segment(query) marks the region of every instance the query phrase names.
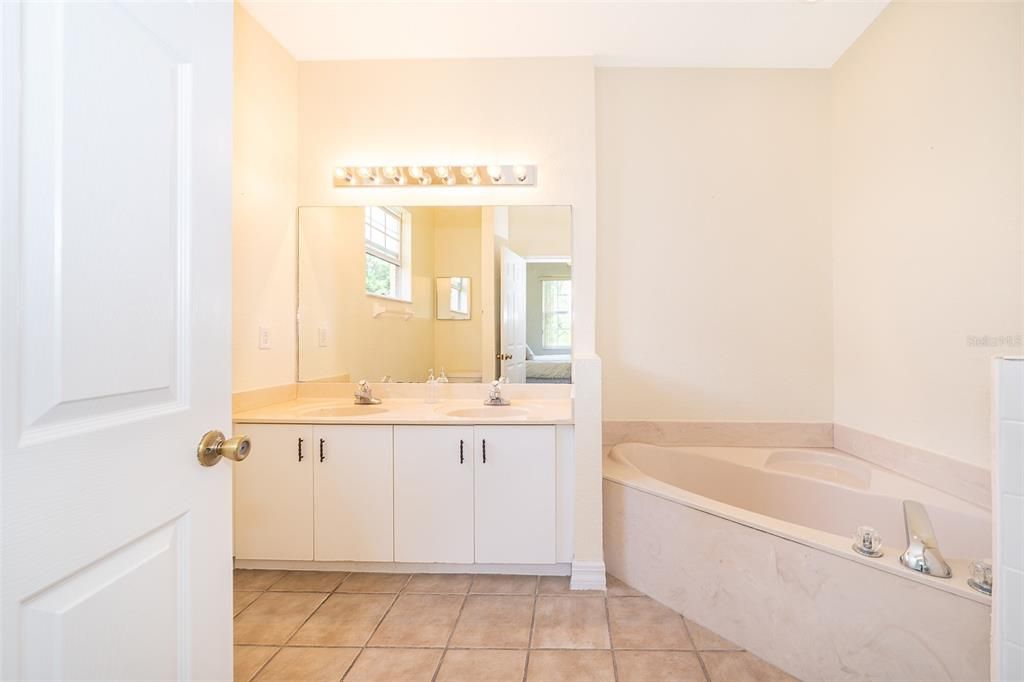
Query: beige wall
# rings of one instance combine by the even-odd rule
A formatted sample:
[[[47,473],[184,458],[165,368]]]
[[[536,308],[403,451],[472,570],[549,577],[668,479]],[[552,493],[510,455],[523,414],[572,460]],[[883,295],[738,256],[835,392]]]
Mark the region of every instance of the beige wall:
[[[1021,330],[1021,23],[1019,3],[891,4],[836,64],[833,71],[833,202],[835,302],[835,420],[839,423],[982,466],[989,464],[991,355],[1022,352],[1019,347],[970,347],[968,336],[1012,336]]]
[[[824,71],[637,69],[597,69],[598,228],[598,348],[605,372],[604,419],[753,420],[831,421],[832,410],[831,245],[829,219],[829,75]]]
[[[335,380],[346,375],[352,380],[377,381],[386,374],[398,381],[424,381],[435,360],[434,321],[433,313],[435,262],[434,210],[430,209],[412,209],[412,303],[389,300],[365,294],[364,208],[359,207],[302,207],[299,212],[300,228],[300,375],[303,380]],[[328,345],[319,347],[318,328],[321,324],[328,328]],[[410,314],[408,319],[391,315],[373,316],[382,306],[390,311]]]
[[[481,295],[481,240],[482,222],[481,209],[477,207],[440,207],[433,209],[435,231],[434,254],[435,277],[468,276],[471,281],[471,317],[467,320],[434,320],[434,363],[435,373],[439,374],[442,367],[449,373],[471,374],[481,375],[482,311],[484,301]]]
[[[232,220],[233,242],[233,388],[235,392],[290,383],[295,380],[295,217],[296,213],[298,68],[296,61],[267,34],[240,5],[235,5],[234,55],[235,83],[234,93]],[[270,328],[272,349],[259,350],[259,326]]]
[[[508,208],[509,248],[523,257],[570,258],[572,251],[572,213],[571,208],[560,206],[521,206]]]

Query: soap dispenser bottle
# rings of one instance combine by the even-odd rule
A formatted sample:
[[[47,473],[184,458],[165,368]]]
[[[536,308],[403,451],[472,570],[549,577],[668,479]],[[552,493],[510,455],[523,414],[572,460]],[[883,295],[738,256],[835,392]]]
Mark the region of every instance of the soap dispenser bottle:
[[[426,383],[427,387],[426,402],[429,404],[434,404],[438,402],[438,382],[434,375],[433,368],[428,370],[428,377]]]
[[[438,384],[446,384],[450,382],[446,375],[445,369],[443,366],[440,371],[440,374],[437,380]]]

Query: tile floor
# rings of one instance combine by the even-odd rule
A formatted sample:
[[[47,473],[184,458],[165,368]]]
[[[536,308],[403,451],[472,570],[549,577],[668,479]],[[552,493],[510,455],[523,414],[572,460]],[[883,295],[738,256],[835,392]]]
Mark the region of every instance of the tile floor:
[[[789,681],[795,679],[610,576],[607,593],[569,591],[568,578],[500,575],[416,575],[236,570],[234,578],[235,642],[235,680],[344,680],[348,682],[547,682],[747,682]]]

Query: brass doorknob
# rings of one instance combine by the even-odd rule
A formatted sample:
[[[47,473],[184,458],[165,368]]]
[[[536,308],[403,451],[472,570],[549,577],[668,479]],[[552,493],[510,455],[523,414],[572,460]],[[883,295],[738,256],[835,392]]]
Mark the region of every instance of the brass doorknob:
[[[215,465],[223,457],[240,463],[248,456],[251,450],[251,440],[247,435],[235,436],[227,440],[222,432],[213,430],[204,434],[197,449],[197,457],[201,465],[209,467]]]

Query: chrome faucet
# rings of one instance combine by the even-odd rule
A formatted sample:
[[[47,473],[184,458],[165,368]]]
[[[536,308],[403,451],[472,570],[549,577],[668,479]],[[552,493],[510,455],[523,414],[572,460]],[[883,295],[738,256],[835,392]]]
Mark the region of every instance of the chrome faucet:
[[[365,379],[358,382],[358,387],[354,395],[355,400],[354,403],[358,405],[376,405],[381,404],[381,400],[373,397],[372,393],[372,389]]]
[[[905,500],[903,506],[908,547],[900,557],[900,562],[909,569],[940,578],[950,578],[953,572],[940,553],[934,531],[927,513],[923,505],[917,501]]]
[[[508,383],[504,376],[498,379],[499,380],[492,381],[487,400],[483,403],[488,406],[507,406],[511,404],[511,401],[503,397],[501,393],[501,384]]]

